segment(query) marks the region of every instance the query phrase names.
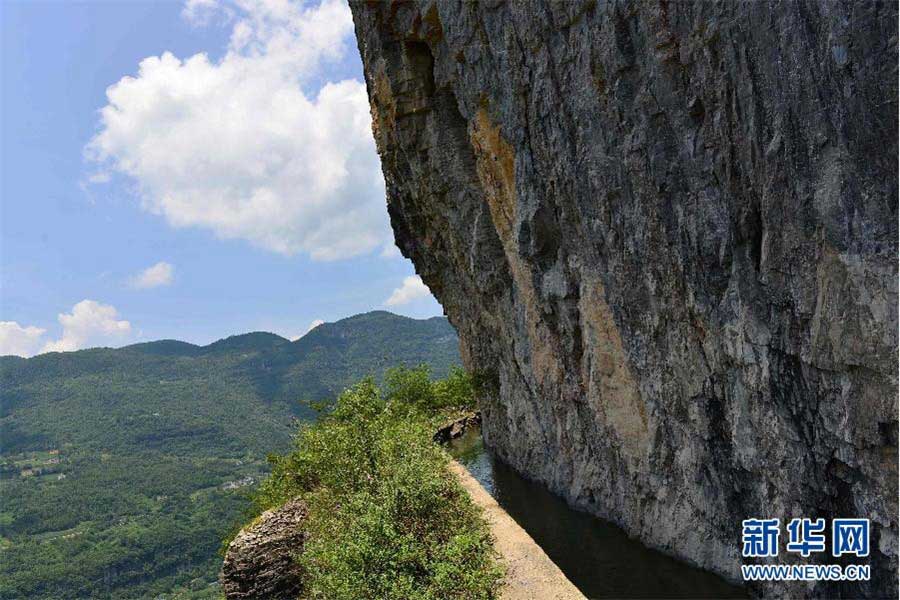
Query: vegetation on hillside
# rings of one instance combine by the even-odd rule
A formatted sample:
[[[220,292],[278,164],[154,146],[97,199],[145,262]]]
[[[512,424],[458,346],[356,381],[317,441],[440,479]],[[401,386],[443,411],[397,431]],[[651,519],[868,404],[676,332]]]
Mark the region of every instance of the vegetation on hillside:
[[[370,373],[380,378],[388,364],[431,364],[441,376],[459,362],[454,331],[444,319],[417,321],[378,311],[322,326],[294,343],[275,335],[258,333],[232,337],[205,347],[174,341],[153,342],[124,348],[46,354],[32,358],[0,357],[0,598],[55,598],[218,597],[216,582],[221,560],[216,551],[231,526],[243,519],[248,493],[268,472],[267,453],[289,451],[295,419],[311,419],[316,413],[300,399],[328,402],[351,383]]]
[[[386,378],[383,392],[370,377],[349,389],[314,423],[300,427],[292,454],[273,458],[273,472],[256,494],[258,512],[301,496],[309,507],[306,545],[298,559],[304,572],[305,598],[336,600],[366,598],[393,599],[494,598],[503,573],[496,561],[488,528],[476,507],[448,469],[448,455],[431,440],[437,423],[475,408],[471,381],[461,370],[454,370],[445,380],[431,381],[427,367],[414,369],[393,369]]]

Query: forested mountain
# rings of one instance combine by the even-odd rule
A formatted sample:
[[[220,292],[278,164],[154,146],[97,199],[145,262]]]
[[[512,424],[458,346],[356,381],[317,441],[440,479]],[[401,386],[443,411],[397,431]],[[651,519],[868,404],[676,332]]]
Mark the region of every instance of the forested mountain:
[[[265,453],[286,451],[295,419],[310,419],[314,413],[303,401],[330,400],[347,385],[369,374],[380,377],[387,367],[428,363],[438,377],[459,361],[457,336],[445,318],[415,320],[375,311],[317,327],[295,342],[262,331],[230,337],[202,347],[169,339],[120,348],[46,354],[27,359],[0,356],[0,498],[0,597],[136,597],[162,594],[190,597],[214,596],[218,545],[246,504],[242,494],[266,472]]]

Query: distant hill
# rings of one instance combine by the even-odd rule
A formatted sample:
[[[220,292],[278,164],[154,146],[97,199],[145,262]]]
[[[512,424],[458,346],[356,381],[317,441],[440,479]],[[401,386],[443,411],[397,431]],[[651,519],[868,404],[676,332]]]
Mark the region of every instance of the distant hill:
[[[133,597],[178,592],[180,597],[214,597],[218,543],[245,503],[238,494],[266,473],[265,453],[285,450],[290,442],[293,420],[311,418],[314,413],[300,400],[326,400],[365,375],[381,376],[387,367],[428,363],[437,377],[459,362],[457,334],[443,317],[417,321],[379,310],[321,325],[295,342],[264,331],[232,336],[203,347],[170,339],[114,349],[102,348],[66,353],[50,353],[30,358],[0,357],[0,578],[0,597]]]

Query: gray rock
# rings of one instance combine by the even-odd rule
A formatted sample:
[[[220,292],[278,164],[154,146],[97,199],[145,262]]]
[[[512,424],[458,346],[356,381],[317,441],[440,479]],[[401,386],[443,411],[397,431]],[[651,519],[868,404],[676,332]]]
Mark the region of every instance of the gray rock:
[[[396,239],[459,331],[465,363],[488,381],[482,400],[485,442],[515,468],[649,544],[734,580],[739,580],[741,520],[750,517],[869,517],[873,523],[872,579],[869,583],[771,584],[754,588],[756,593],[846,597],[897,595],[897,4],[892,2],[620,2],[616,1],[418,2],[351,2]],[[826,554],[801,562],[835,562]],[[800,561],[783,550],[777,562]]]
[[[460,417],[445,424],[438,428],[433,437],[434,441],[441,444],[447,443],[462,436],[471,428],[476,428],[481,426],[481,414],[479,410],[474,412]]]
[[[302,551],[305,537],[302,525],[307,513],[306,507],[298,498],[277,508],[265,512],[255,521],[240,532],[230,544],[223,563],[221,582],[225,596],[228,600],[261,599],[296,599],[303,590],[301,572],[295,560],[296,555]]]

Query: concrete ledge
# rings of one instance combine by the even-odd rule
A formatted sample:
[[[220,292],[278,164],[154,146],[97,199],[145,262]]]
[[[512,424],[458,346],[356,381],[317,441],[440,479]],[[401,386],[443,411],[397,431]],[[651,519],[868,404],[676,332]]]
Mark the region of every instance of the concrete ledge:
[[[500,596],[505,600],[531,600],[537,598],[559,600],[586,600],[585,596],[574,586],[534,540],[515,521],[462,465],[452,460],[449,467],[467,491],[475,504],[482,508],[495,540],[495,546],[507,570],[505,583]]]

